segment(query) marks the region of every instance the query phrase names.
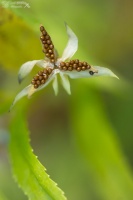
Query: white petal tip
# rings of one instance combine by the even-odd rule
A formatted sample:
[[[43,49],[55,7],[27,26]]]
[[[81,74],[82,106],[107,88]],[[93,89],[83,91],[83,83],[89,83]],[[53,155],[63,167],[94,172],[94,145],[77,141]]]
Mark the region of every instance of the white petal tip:
[[[119,79],[120,78],[113,73],[112,77]]]
[[[9,109],[9,113],[10,112],[16,103],[23,97],[27,95],[28,95],[29,90],[31,86],[30,84],[29,86],[28,86],[22,90],[22,91],[18,93],[14,100]]]
[[[56,75],[53,81],[53,87],[55,95],[56,97],[58,94],[58,84],[57,77]]]
[[[64,20],[65,27],[67,27],[68,26],[66,22]]]
[[[60,75],[62,83],[63,88],[64,88],[69,95],[71,94],[70,85],[69,79],[68,79],[67,75],[66,75],[62,73],[60,73]]]
[[[29,61],[23,64],[22,65],[20,68],[18,75],[18,82],[21,83],[25,77],[29,74],[35,65],[38,64],[39,66],[39,63],[42,67],[42,63],[41,60],[32,60],[34,61]]]
[[[21,76],[21,74],[18,74],[18,81],[20,85],[23,79]]]
[[[14,105],[13,103],[12,103],[8,111],[10,113]]]
[[[114,74],[110,69],[98,66],[95,66],[93,67],[99,71],[94,75],[99,76],[109,76],[119,79],[119,77]]]
[[[59,95],[58,94],[58,92],[55,92],[55,96]]]
[[[64,86],[64,88],[69,96],[70,94],[71,96],[71,92],[70,88],[68,89],[66,89]]]
[[[71,91],[67,94],[70,95],[71,95]]]

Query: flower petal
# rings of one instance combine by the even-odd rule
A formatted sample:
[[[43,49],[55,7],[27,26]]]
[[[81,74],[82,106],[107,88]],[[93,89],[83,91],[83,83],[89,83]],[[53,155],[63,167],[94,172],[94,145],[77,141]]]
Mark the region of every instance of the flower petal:
[[[34,61],[29,61],[23,64],[20,68],[18,75],[18,80],[20,84],[24,78],[29,74],[35,65],[37,65],[41,67],[45,67],[46,63],[44,60],[32,60]]]
[[[98,73],[95,74],[95,76],[109,76],[114,77],[118,79],[119,79],[118,76],[115,75],[110,69],[98,66],[94,66],[95,69],[98,70]]]
[[[64,88],[69,95],[71,94],[70,85],[69,79],[68,79],[67,75],[66,75],[62,73],[60,73],[60,77],[61,77],[62,84]]]
[[[69,38],[68,41],[66,48],[65,47],[62,57],[58,60],[62,61],[64,61],[69,58],[70,58],[74,55],[78,48],[78,39],[74,32],[71,30],[67,24],[65,24],[66,26],[68,37]]]
[[[58,82],[57,77],[56,75],[53,81],[53,87],[56,97],[58,93]]]
[[[71,78],[73,79],[82,78],[92,77],[96,74],[92,75],[89,73],[89,70],[82,71],[78,72],[77,70],[72,70],[74,71],[64,71],[63,73],[67,75]]]
[[[87,70],[78,72],[78,71],[75,70],[71,71],[64,71],[63,73],[67,75],[71,78],[73,79],[80,78],[85,78],[86,76],[86,78],[97,76],[111,76],[117,78],[118,78],[110,69],[102,67],[96,66],[94,66]]]
[[[9,110],[10,112],[11,110],[18,100],[19,100],[23,97],[27,95],[28,95],[28,93],[32,85],[31,84],[25,88],[20,92],[18,93],[13,102]]]

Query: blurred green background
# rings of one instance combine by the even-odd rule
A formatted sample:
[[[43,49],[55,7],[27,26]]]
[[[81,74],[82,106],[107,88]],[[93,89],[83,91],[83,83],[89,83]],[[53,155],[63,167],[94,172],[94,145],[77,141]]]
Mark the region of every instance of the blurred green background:
[[[132,171],[133,167],[133,106],[133,66],[133,1],[115,0],[82,0],[64,1],[60,0],[42,1],[34,1],[28,0],[29,8],[25,7],[13,7],[13,3],[18,1],[0,1],[0,16],[0,114],[0,198],[13,200],[16,199],[28,199],[19,188],[12,178],[10,162],[8,151],[8,145],[10,138],[10,133],[8,127],[12,116],[13,116],[17,106],[21,106],[24,101],[29,104],[29,108],[27,112],[27,118],[30,130],[31,144],[40,161],[44,164],[50,177],[54,180],[65,193],[68,199],[85,200],[133,200],[133,175]],[[17,103],[11,113],[7,112],[16,94],[31,81],[35,71],[20,85],[17,82],[17,73],[22,63],[30,60],[43,59],[43,55],[39,38],[40,34],[39,27],[42,23],[51,36],[60,56],[67,42],[67,38],[64,21],[68,23],[79,39],[79,48],[74,57],[91,64],[110,68],[121,80],[117,80],[113,78],[103,77],[88,79],[71,80],[71,85],[72,95],[68,96],[61,86],[59,94],[56,98],[50,85],[42,91],[36,94],[29,100],[25,98]]]

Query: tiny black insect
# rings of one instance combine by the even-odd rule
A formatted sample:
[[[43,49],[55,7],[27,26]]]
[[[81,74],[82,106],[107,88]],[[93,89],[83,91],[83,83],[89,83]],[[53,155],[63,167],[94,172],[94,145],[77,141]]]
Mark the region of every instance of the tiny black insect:
[[[93,71],[89,71],[90,75],[93,75],[95,73]]]

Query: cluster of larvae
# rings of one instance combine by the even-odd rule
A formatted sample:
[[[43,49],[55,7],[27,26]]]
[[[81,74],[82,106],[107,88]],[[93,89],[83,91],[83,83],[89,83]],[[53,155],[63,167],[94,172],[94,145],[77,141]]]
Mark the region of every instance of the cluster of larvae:
[[[54,63],[55,61],[54,46],[50,36],[49,35],[43,26],[40,26],[41,35],[40,38],[41,41],[43,46],[43,52],[44,52],[46,57],[50,60],[50,62]]]
[[[49,68],[45,69],[44,69],[38,72],[39,73],[35,75],[31,82],[31,83],[34,87],[35,89],[38,88],[38,87],[46,82],[50,74],[52,73],[53,69]]]

